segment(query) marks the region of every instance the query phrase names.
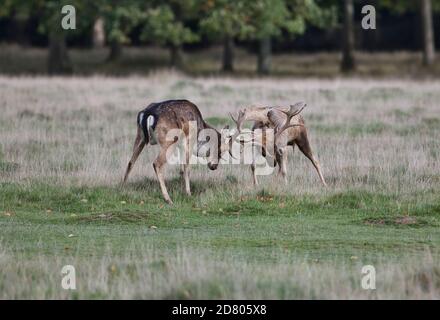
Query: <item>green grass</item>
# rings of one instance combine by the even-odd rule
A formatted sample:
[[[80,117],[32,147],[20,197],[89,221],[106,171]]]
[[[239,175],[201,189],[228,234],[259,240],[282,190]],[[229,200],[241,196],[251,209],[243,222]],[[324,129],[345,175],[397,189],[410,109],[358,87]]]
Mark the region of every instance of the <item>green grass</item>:
[[[29,186],[12,183],[1,183],[0,210],[1,247],[18,261],[18,276],[28,274],[37,280],[46,279],[51,284],[43,283],[41,292],[25,288],[16,297],[115,298],[119,297],[180,298],[226,298],[231,297],[302,298],[326,298],[345,297],[332,291],[318,288],[347,268],[348,285],[355,293],[370,294],[359,289],[358,271],[362,265],[402,264],[410,257],[411,265],[426,255],[427,249],[437,260],[440,241],[440,199],[436,193],[415,194],[408,197],[373,193],[359,190],[328,194],[324,196],[276,196],[264,191],[248,196],[221,196],[215,201],[200,205],[196,199],[178,196],[179,191],[174,188],[175,206],[164,205],[157,189],[146,183],[131,183],[128,188],[110,187],[66,187],[34,182]],[[105,289],[93,290],[82,287],[79,291],[69,292],[60,289],[55,273],[63,265],[73,263],[88,282],[93,281],[98,268],[105,275]],[[191,253],[188,264],[194,264],[193,260],[215,263],[207,275],[189,279],[181,275],[182,261],[172,261],[182,251]],[[302,285],[296,286],[294,281],[315,269],[314,264],[320,273],[330,274],[319,283],[309,280],[313,294]],[[136,290],[135,283],[145,272],[152,273],[161,290],[155,294],[146,288]],[[231,268],[243,269],[252,274],[263,268],[279,270],[273,274],[265,272],[260,276],[248,278],[242,275],[227,275]],[[161,277],[166,276],[168,268],[177,268],[180,279],[169,288]],[[15,297],[8,284],[11,280],[5,273],[0,279],[0,288],[5,285],[4,298]],[[245,290],[241,294],[236,292],[237,280],[257,286],[254,293]],[[302,270],[292,279],[283,279],[286,269],[307,266],[309,271]],[[121,292],[121,284],[132,293],[125,296]],[[138,257],[151,251],[156,252],[147,258]],[[13,268],[7,262],[3,260],[4,269]]]
[[[215,127],[223,127],[227,125],[228,125],[232,126],[233,124],[232,120],[230,118],[220,117],[208,117],[206,120],[208,123],[209,124]]]
[[[39,242],[60,244],[47,249],[47,254],[61,254],[67,245],[77,247],[80,252],[105,249],[98,246],[110,245],[122,252],[130,241],[148,234],[148,243],[160,247],[174,246],[209,248],[213,250],[232,250],[254,259],[266,259],[272,249],[282,249],[322,259],[338,256],[349,257],[353,255],[369,257],[380,256],[384,254],[398,255],[405,251],[418,251],[426,246],[434,248],[440,244],[440,213],[439,198],[433,194],[413,195],[411,199],[388,195],[371,193],[360,190],[322,196],[291,197],[275,196],[263,193],[243,198],[224,197],[202,205],[193,200],[179,197],[175,189],[176,206],[163,205],[156,189],[153,193],[142,186],[125,190],[108,187],[81,188],[75,187],[57,187],[39,183],[32,187],[25,187],[15,184],[3,184],[0,203],[2,238],[7,245],[25,250],[30,254],[38,254],[40,249],[31,244]],[[103,241],[95,235],[104,233],[112,236]],[[68,234],[74,234],[75,238],[68,238]],[[157,227],[153,232],[151,226]],[[88,242],[94,243],[90,248]]]

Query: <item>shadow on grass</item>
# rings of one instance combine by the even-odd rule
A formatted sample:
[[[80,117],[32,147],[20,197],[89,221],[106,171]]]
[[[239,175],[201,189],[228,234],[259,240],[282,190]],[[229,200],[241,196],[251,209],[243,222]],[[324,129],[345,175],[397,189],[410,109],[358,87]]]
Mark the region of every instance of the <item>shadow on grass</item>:
[[[227,177],[224,181],[202,180],[196,180],[192,179],[190,182],[191,191],[192,195],[198,195],[202,194],[207,190],[217,189],[222,188],[230,184],[234,184],[234,180]],[[155,194],[160,194],[160,188],[158,180],[153,178],[146,178],[139,180],[126,183],[126,188],[135,190],[140,191],[152,192]],[[183,178],[179,177],[174,178],[165,180],[165,183],[169,193],[178,194],[185,194],[184,186],[184,182]]]
[[[76,218],[72,221],[79,223],[84,222],[88,223],[92,222],[113,223],[119,223],[123,222],[127,223],[131,223],[148,222],[150,223],[155,220],[152,214],[144,211],[132,212],[134,211],[116,211],[112,212],[104,212]]]

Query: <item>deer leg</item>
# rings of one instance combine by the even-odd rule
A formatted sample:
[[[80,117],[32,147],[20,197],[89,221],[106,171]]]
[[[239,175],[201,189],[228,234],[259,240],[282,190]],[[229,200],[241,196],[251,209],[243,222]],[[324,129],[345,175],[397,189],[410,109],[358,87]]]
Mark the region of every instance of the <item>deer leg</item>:
[[[185,191],[188,196],[191,196],[190,183],[190,162],[191,150],[192,150],[189,137],[186,137],[186,140],[184,144],[185,162],[183,165],[183,174],[185,185]]]
[[[324,178],[319,164],[317,160],[314,158],[306,132],[302,132],[302,133],[299,138],[295,140],[295,142],[298,146],[302,153],[311,161],[317,172],[321,181],[324,186],[328,186],[327,185]]]
[[[256,172],[255,173],[256,169],[255,161],[253,161],[253,163],[251,165],[251,170],[253,178],[253,182],[254,186],[258,186],[258,182]]]
[[[287,157],[287,153],[285,148],[276,148],[275,157],[276,161],[279,166],[278,176],[279,175],[281,175],[282,176],[285,183],[286,184],[287,184],[287,180],[286,173],[287,169],[286,168]]]
[[[256,161],[255,163],[256,152],[254,148],[253,153],[253,160],[251,166],[251,170],[253,178],[253,182],[254,186],[258,186],[258,181],[256,171]],[[267,153],[265,148],[263,147],[261,150],[261,156],[265,158],[266,158],[266,162],[267,160]]]
[[[277,159],[279,166],[278,176],[279,175],[281,175],[285,183],[286,185],[287,183],[287,174],[286,176],[287,170],[286,166],[287,160],[287,152],[286,148],[281,148],[282,152],[278,159]]]
[[[165,200],[168,204],[173,204],[173,203],[168,193],[165,183],[163,173],[164,166],[167,162],[166,155],[167,148],[162,148],[158,156],[154,162],[153,161],[153,165],[161,190],[162,194]]]
[[[127,181],[128,177],[129,174],[132,169],[135,162],[142,151],[145,145],[145,143],[142,138],[142,133],[138,127],[138,130],[136,138],[134,143],[133,152],[132,156],[127,166],[126,172],[124,176],[123,183],[123,184]]]
[[[190,183],[190,169],[188,164],[185,164],[184,167],[184,177],[185,187],[185,191],[188,196],[191,196]]]

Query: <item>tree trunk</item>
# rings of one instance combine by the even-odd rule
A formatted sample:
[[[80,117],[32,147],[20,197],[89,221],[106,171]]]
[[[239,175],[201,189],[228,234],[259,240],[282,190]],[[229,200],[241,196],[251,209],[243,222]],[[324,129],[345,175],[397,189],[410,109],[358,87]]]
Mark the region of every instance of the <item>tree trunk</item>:
[[[344,0],[344,14],[343,37],[343,54],[341,66],[342,71],[347,72],[356,70],[356,64],[354,54],[355,47],[354,26],[354,11],[353,0]]]
[[[110,44],[110,51],[109,56],[107,60],[110,61],[115,61],[120,59],[122,55],[122,46],[120,42],[116,40],[112,40]]]
[[[177,68],[181,68],[183,65],[183,56],[181,47],[177,45],[174,45],[170,46],[170,62],[171,66]]]
[[[227,35],[224,39],[223,46],[223,59],[222,70],[232,72],[234,68],[233,69],[234,51],[234,41],[232,37],[228,36]]]
[[[11,22],[12,26],[10,29],[10,35],[7,36],[9,36],[20,45],[27,46],[30,42],[29,35],[26,29],[29,20],[28,19],[24,19],[14,12],[13,12],[11,16],[12,16]]]
[[[257,70],[259,74],[268,74],[270,73],[271,65],[271,38],[269,37],[265,37],[259,41],[258,63],[258,70]]]
[[[64,34],[61,32],[52,31],[49,36],[49,44],[48,67],[48,74],[72,74],[73,70],[67,49]]]
[[[95,21],[93,27],[93,47],[96,48],[103,48],[105,44],[105,37],[104,24],[104,20],[102,17],[98,17]]]
[[[422,29],[423,35],[422,33],[423,53],[423,65],[428,66],[433,64],[435,59],[435,54],[434,35],[432,13],[432,5],[431,0],[420,0],[421,9],[421,13]]]

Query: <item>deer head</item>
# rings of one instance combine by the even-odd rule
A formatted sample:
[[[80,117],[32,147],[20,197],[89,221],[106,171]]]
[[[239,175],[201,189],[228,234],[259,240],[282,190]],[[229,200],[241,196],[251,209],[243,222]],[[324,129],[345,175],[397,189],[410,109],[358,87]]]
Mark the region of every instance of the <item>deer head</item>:
[[[229,114],[236,126],[236,131],[231,137],[230,144],[235,141],[240,137],[239,141],[242,145],[246,143],[252,143],[257,146],[264,147],[257,141],[262,141],[261,137],[255,132],[246,132],[246,137],[244,137],[242,129],[243,122],[246,120],[246,109],[238,111],[238,116],[235,118],[230,112]],[[288,129],[292,127],[299,126],[303,126],[303,124],[290,124],[291,119],[298,114],[307,106],[304,102],[300,102],[293,105],[291,105],[288,111],[281,111],[287,116],[286,120],[274,128],[274,141],[275,147],[283,132]],[[282,121],[280,118],[280,122]]]
[[[207,158],[207,165],[210,170],[216,170],[220,161],[221,161],[222,157],[225,152],[229,152],[231,155],[230,144],[230,135],[224,133],[229,132],[229,126],[225,126],[220,132],[211,126],[207,125],[208,132],[207,130],[208,135],[204,138],[202,138],[203,142],[199,142],[198,147],[197,154],[202,157]]]

